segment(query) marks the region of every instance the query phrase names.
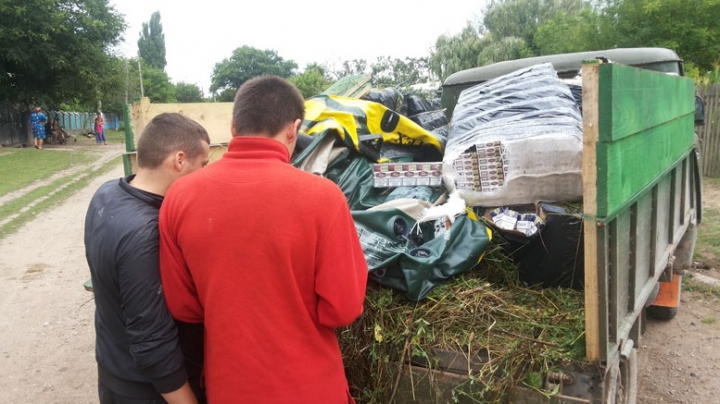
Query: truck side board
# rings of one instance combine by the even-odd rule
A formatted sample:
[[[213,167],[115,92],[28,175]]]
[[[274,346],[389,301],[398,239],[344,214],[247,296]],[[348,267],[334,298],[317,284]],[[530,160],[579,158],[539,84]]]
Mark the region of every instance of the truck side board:
[[[694,171],[696,162],[694,151],[694,84],[690,79],[637,69],[621,65],[592,61],[582,67],[584,146],[583,152],[586,334],[586,355],[588,360],[615,364],[625,343],[638,338],[631,334],[635,323],[680,240],[695,217],[697,206]]]

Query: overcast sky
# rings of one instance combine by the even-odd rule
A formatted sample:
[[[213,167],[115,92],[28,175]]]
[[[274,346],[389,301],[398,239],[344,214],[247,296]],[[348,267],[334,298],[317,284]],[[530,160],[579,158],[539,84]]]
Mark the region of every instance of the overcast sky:
[[[268,49],[275,50],[282,59],[295,61],[301,70],[309,63],[315,62],[339,68],[343,60],[365,59],[373,63],[380,55],[396,58],[428,56],[438,36],[458,34],[468,21],[478,22],[487,0],[444,0],[431,2],[404,0],[368,0],[354,1],[307,0],[303,1],[281,0],[231,1],[211,0],[197,1],[163,0],[109,0],[124,17],[128,26],[121,52],[126,56],[136,56],[137,43],[143,23],[148,22],[153,12],[160,11],[166,46],[167,72],[173,82],[182,81],[196,84],[208,93],[212,71],[215,64],[231,56],[233,50],[245,45],[263,50]]]

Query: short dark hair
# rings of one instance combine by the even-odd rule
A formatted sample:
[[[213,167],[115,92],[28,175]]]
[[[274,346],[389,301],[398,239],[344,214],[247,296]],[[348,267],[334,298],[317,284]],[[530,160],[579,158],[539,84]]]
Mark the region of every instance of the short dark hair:
[[[233,124],[238,135],[258,135],[273,136],[280,132],[284,126],[298,119],[303,120],[305,113],[305,104],[301,93],[292,83],[280,77],[272,75],[263,75],[251,79],[242,84],[235,96],[233,112]]]
[[[178,113],[163,113],[154,117],[145,127],[137,145],[137,161],[139,167],[152,169],[159,167],[170,154],[179,150],[184,151],[191,161],[203,153],[203,141],[210,144],[210,138],[205,128],[193,120]]]

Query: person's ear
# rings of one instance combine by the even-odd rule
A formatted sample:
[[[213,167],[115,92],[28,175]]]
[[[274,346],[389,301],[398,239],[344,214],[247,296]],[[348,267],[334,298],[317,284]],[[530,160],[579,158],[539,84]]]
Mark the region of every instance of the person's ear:
[[[233,122],[231,122],[231,133],[232,137],[234,137],[238,136],[238,134]]]
[[[297,139],[298,134],[301,123],[302,125],[302,120],[298,119],[296,119],[296,120],[289,124],[287,128],[286,135],[286,139],[288,143],[289,144],[293,144]]]
[[[176,151],[173,155],[173,164],[175,171],[180,172],[187,166],[188,162],[187,156],[184,151]]]

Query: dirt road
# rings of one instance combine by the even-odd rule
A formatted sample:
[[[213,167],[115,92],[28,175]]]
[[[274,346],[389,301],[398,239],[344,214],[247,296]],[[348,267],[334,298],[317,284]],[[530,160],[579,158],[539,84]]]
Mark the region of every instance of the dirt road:
[[[0,241],[0,385],[0,403],[47,403],[68,404],[97,402],[93,320],[94,305],[91,294],[81,286],[89,277],[83,246],[83,221],[88,202],[96,188],[104,182],[123,175],[119,166],[110,172],[97,178],[86,188],[52,211],[38,216],[14,234]],[[684,293],[682,309],[674,321],[666,322],[650,322],[641,344],[639,377],[640,383],[639,404],[671,403],[706,404],[719,402],[720,374],[720,301],[694,293]],[[122,149],[120,144],[102,149],[107,153],[119,155]],[[717,323],[707,323],[708,318],[717,318]],[[713,203],[719,204],[720,198],[715,197]]]
[[[92,193],[105,181],[122,176],[122,166],[118,166],[110,172],[95,179],[89,185],[54,210],[40,215],[13,234],[0,241],[0,363],[0,403],[97,403],[96,383],[97,377],[94,355],[93,295],[83,289],[83,283],[90,277],[84,255],[83,232],[84,217]],[[123,150],[123,145],[102,146],[103,153],[109,156],[119,156]],[[61,151],[48,148],[45,153]]]

